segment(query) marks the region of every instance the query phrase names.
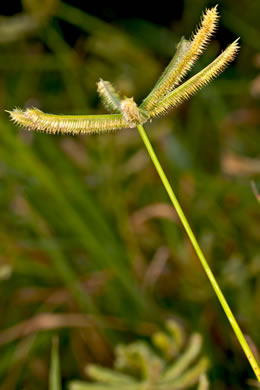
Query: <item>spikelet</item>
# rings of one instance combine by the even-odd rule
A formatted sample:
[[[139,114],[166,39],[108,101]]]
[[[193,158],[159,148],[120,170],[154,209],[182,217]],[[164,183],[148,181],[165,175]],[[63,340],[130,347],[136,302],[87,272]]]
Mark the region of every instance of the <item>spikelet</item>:
[[[27,130],[44,132],[52,134],[71,134],[75,135],[102,132],[124,128],[135,127],[135,125],[126,122],[121,114],[101,115],[71,115],[73,116],[47,114],[35,108],[29,108],[24,111],[16,108],[14,111],[8,111],[13,122],[27,129]]]
[[[178,45],[176,54],[159,79],[154,88],[141,105],[141,108],[150,111],[155,106],[157,101],[163,97],[167,93],[174,89],[179,84],[183,78],[192,67],[197,59],[203,52],[216,29],[218,18],[219,18],[216,5],[214,8],[206,10],[206,12],[202,17],[201,26],[198,28],[191,41],[189,41],[182,39]]]
[[[151,118],[167,112],[171,108],[175,107],[180,104],[194,94],[204,86],[208,84],[213,78],[217,77],[234,58],[239,48],[238,39],[230,45],[212,62],[208,66],[192,77],[184,83],[161,99],[157,104],[150,112],[150,116]]]
[[[97,84],[97,90],[101,99],[102,102],[109,112],[116,113],[120,113],[120,96],[115,90],[111,83],[109,81],[105,81],[101,78]]]

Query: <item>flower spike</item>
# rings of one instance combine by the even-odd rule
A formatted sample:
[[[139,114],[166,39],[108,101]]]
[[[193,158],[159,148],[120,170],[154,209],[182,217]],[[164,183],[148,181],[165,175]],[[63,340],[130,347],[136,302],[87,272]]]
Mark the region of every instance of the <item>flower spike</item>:
[[[203,52],[208,45],[209,41],[216,29],[217,23],[219,16],[217,10],[217,5],[213,8],[205,11],[207,12],[203,15],[201,25],[193,36],[192,40],[188,41],[183,38],[178,45],[176,54],[175,55],[159,79],[154,88],[141,105],[141,108],[150,111],[162,97],[175,88],[181,81],[194,64],[197,59]]]
[[[82,134],[86,134],[109,131],[124,128],[135,127],[135,125],[130,124],[124,120],[122,114],[100,115],[59,115],[47,114],[35,108],[25,109],[25,111],[16,108],[14,111],[8,111],[13,122],[29,130],[35,130],[52,134],[71,134],[75,135]]]
[[[97,90],[101,99],[102,102],[109,112],[116,113],[120,113],[120,96],[115,90],[111,83],[108,81],[104,81],[103,79],[99,79],[101,80],[97,83]]]

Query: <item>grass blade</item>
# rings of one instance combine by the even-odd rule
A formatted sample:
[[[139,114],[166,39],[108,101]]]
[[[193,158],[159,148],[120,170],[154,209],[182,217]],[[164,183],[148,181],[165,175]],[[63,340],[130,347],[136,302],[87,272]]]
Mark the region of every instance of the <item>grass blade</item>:
[[[54,338],[52,342],[51,361],[49,376],[49,390],[61,390],[61,386],[60,367],[59,355],[58,346],[58,338]]]

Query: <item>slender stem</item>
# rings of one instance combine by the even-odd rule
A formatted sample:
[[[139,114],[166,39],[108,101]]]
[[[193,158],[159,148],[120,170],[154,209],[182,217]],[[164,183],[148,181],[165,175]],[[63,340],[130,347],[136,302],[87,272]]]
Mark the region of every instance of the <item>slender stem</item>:
[[[216,280],[198,243],[186,218],[178,201],[168,180],[158,159],[148,138],[144,128],[142,125],[138,125],[137,127],[140,134],[148,152],[161,179],[173,205],[174,206],[198,257],[206,273],[215,292],[226,315],[235,333],[246,356],[254,371],[257,378],[258,382],[260,382],[260,370],[255,358],[239,326],[223,294]]]

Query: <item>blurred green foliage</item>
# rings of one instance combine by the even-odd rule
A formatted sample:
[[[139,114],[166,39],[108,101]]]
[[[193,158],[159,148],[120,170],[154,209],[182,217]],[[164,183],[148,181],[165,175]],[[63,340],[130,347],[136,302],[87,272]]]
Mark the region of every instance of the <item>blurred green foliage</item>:
[[[50,113],[101,113],[96,90],[96,83],[100,77],[110,80],[124,94],[141,100],[151,88],[172,55],[181,36],[188,36],[196,25],[203,9],[216,4],[205,0],[183,1],[183,12],[179,19],[167,27],[136,18],[126,19],[110,24],[63,2],[47,1],[38,9],[36,0],[23,2],[25,8],[21,14],[0,19],[0,177],[1,237],[0,268],[0,390],[47,389],[49,370],[49,353],[54,333],[60,337],[61,368],[64,384],[73,379],[85,379],[85,364],[89,362],[110,366],[113,361],[113,346],[119,342],[129,342],[141,337],[145,340],[170,317],[179,317],[190,331],[198,330],[205,338],[205,351],[211,362],[209,376],[213,389],[245,389],[253,375],[175,214],[168,202],[167,196],[135,130],[88,137],[51,136],[18,130],[9,121],[4,109],[34,105]],[[260,4],[257,0],[228,0],[218,5],[221,17],[219,31],[209,48],[195,67],[195,72],[211,61],[220,50],[237,37],[241,36],[241,49],[237,60],[221,76],[179,109],[164,118],[153,121],[147,130],[163,165],[220,284],[242,328],[256,352],[260,342],[260,280],[259,225],[260,209],[250,183],[253,179],[257,190],[260,186],[259,132],[260,60],[259,20]]]
[[[208,359],[204,356],[200,357],[202,342],[202,336],[198,333],[192,334],[187,343],[187,336],[183,330],[182,326],[175,321],[167,321],[166,331],[156,332],[152,338],[153,347],[144,341],[138,341],[125,345],[118,345],[115,350],[115,356],[114,369],[108,369],[97,365],[89,364],[86,368],[86,372],[93,382],[73,381],[69,387],[70,390],[124,390],[153,389],[176,390],[186,389],[198,384],[197,390],[208,390],[208,380],[205,372],[209,365]]]

